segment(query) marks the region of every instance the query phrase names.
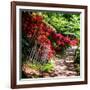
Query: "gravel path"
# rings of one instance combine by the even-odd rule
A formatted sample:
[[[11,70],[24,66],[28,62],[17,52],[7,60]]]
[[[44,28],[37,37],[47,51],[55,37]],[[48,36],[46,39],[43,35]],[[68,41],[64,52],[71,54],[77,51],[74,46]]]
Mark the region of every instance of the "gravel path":
[[[56,74],[56,76],[77,76],[77,72],[75,71],[74,62],[75,61],[68,59],[70,60],[66,59],[68,60],[60,59],[62,60],[57,60],[55,64],[55,70],[56,71],[52,72]],[[69,56],[68,58],[70,58]]]

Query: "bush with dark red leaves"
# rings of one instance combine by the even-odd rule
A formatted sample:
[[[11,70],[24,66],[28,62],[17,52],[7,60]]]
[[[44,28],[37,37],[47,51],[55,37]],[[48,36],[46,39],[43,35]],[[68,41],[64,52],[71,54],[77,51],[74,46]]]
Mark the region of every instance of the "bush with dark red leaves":
[[[76,39],[72,40],[69,36],[62,35],[61,33],[58,33],[53,30],[54,29],[50,27],[45,23],[43,21],[43,17],[39,15],[35,14],[37,15],[29,14],[24,14],[22,17],[22,23],[23,21],[22,26],[23,32],[26,34],[27,38],[35,40],[39,43],[37,44],[44,46],[42,45],[46,45],[46,46],[48,49],[48,60],[53,57],[56,52],[58,51],[62,51],[62,49],[66,49],[68,47],[72,46],[77,45],[79,41]],[[53,45],[53,41],[55,44],[56,45]]]

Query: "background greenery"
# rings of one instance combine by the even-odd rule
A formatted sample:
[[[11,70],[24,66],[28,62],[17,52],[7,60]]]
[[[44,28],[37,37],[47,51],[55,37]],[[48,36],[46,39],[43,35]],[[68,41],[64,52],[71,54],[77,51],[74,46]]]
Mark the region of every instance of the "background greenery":
[[[75,14],[73,13],[66,13],[52,12],[42,12],[43,18],[44,16],[45,21],[52,25],[56,30],[57,32],[67,35],[73,35],[79,39],[80,37],[80,14],[76,13]]]

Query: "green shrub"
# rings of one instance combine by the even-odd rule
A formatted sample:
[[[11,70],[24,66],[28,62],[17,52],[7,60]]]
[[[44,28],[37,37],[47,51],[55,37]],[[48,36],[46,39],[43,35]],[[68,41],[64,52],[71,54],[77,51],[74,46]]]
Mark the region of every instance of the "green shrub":
[[[71,35],[71,34],[78,38],[80,38],[80,14],[73,14],[67,13],[53,12],[42,12],[43,18],[44,16],[45,21],[52,25],[56,30],[57,32],[67,35]]]
[[[49,72],[53,70],[54,69],[54,65],[52,61],[48,62],[47,64],[43,64],[43,65],[39,63],[36,63],[24,62],[26,64],[31,68],[37,70],[45,72]]]
[[[80,72],[80,49],[78,48],[76,49],[75,58],[75,63],[74,61],[75,65],[75,70],[76,70],[79,76]]]
[[[41,67],[41,71],[48,72],[52,71],[54,67],[54,65],[50,62],[46,64]]]

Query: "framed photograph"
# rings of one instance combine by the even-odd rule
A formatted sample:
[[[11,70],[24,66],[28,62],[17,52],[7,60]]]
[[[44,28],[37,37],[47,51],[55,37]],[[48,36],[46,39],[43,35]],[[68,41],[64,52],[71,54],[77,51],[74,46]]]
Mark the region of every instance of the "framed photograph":
[[[44,3],[24,2],[18,2],[15,1],[11,2],[11,88],[21,88],[38,87],[51,86],[55,86],[72,85],[87,84],[87,6],[77,5],[54,4],[50,3]]]

